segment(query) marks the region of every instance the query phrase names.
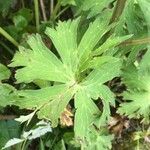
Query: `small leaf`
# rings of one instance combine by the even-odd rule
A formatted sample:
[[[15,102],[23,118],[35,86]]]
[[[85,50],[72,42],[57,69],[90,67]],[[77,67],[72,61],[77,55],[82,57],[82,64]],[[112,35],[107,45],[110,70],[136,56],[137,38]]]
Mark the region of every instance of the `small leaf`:
[[[109,135],[108,133],[104,133],[106,132],[102,130],[98,132],[97,133],[91,132],[90,132],[89,136],[90,135],[88,139],[87,140],[89,141],[87,147],[86,145],[85,150],[91,150],[95,149],[96,150],[110,150],[112,147],[111,141],[113,140],[113,135]]]
[[[0,149],[6,144],[9,139],[15,138],[19,138],[21,129],[19,123],[13,120],[9,120],[5,121],[0,121]]]
[[[13,21],[15,25],[18,29],[19,30],[23,30],[28,24],[27,20],[25,19],[27,18],[22,17],[24,16],[18,15],[13,17]]]
[[[10,139],[2,149],[5,149],[15,145],[23,142],[24,140],[23,139],[13,138],[14,139]]]
[[[38,127],[29,131],[30,132],[24,132],[22,136],[25,138],[29,139],[30,140],[35,139],[44,135],[49,132],[52,132],[52,128],[51,128],[50,124],[43,121],[42,121],[38,123],[37,124]]]
[[[123,81],[127,86],[127,91],[123,93],[124,99],[129,101],[127,102],[125,101],[124,103],[120,104],[120,108],[118,110],[119,113],[123,115],[127,115],[130,118],[138,118],[142,117],[144,122],[149,122],[150,110],[149,111],[150,103],[150,67],[148,62],[149,58],[150,60],[149,49],[146,54],[144,56],[140,63],[137,67],[133,66],[128,67],[123,73]]]
[[[30,115],[23,116],[19,116],[21,117],[14,119],[17,121],[21,123],[21,124],[27,121],[29,122],[27,123],[29,123],[35,114],[35,110],[34,112],[29,114]]]
[[[8,105],[12,105],[15,104],[15,103],[18,99],[18,97],[16,93],[16,89],[12,86],[8,84],[1,84],[0,82],[0,106],[4,107]]]
[[[15,2],[15,0],[6,0],[5,2],[2,0],[0,0],[0,7],[1,5],[0,9],[0,13],[2,13],[2,16],[5,17],[8,13],[8,12],[11,7]]]
[[[61,0],[61,5],[64,6],[69,5],[67,4],[72,5],[76,5],[75,2],[75,0]]]
[[[89,16],[90,17],[92,17],[102,12],[104,8],[105,8],[114,0],[100,0],[102,1],[96,0],[85,0],[79,1],[81,0],[75,0],[78,8],[78,13],[80,13],[82,11],[90,11]]]
[[[61,113],[60,122],[62,126],[69,126],[67,127],[72,126],[73,126],[73,121],[71,117],[73,116],[72,112],[67,108],[65,108],[65,110]]]
[[[10,77],[10,73],[9,69],[2,64],[0,64],[0,81],[6,79],[8,79]]]
[[[33,17],[33,13],[31,9],[25,8],[21,8],[23,9],[19,9],[19,12],[18,10],[17,15],[20,15],[24,17],[28,22],[32,21]]]

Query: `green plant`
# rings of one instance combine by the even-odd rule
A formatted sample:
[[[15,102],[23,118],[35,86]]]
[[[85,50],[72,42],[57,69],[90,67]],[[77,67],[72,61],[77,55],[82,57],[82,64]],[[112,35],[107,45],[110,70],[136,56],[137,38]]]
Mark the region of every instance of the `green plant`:
[[[124,92],[124,99],[132,101],[130,102],[122,103],[121,106],[118,111],[122,114],[128,115],[130,117],[141,118],[142,115],[143,121],[149,122],[149,114],[150,116],[149,107],[149,93],[150,95],[149,86],[149,73],[150,67],[148,61],[149,63],[150,54],[149,49],[147,52],[140,63],[137,67],[135,66],[130,67],[126,70],[124,71],[123,78],[123,82],[127,85],[128,91]]]
[[[55,128],[58,124],[58,119],[71,99],[74,99],[75,107],[75,124],[74,129],[76,138],[77,138],[83,141],[80,143],[85,143],[85,138],[89,137],[90,128],[95,124],[98,128],[106,123],[110,116],[110,105],[115,106],[115,102],[114,95],[104,83],[119,75],[120,71],[121,63],[120,59],[106,54],[105,55],[106,47],[110,48],[114,47],[124,40],[128,39],[131,36],[120,37],[114,37],[110,39],[100,47],[94,49],[97,43],[105,33],[109,31],[111,27],[107,26],[107,22],[100,22],[99,18],[89,25],[89,26],[78,45],[77,40],[77,31],[80,19],[79,18],[75,20],[64,22],[59,22],[56,29],[48,28],[46,30],[46,34],[50,37],[53,42],[55,47],[59,53],[60,59],[47,48],[42,41],[41,37],[38,34],[30,36],[27,42],[31,49],[26,49],[21,47],[14,57],[11,64],[9,66],[13,67],[22,66],[23,68],[17,70],[16,75],[17,83],[25,82],[26,83],[34,82],[36,80],[54,81],[54,85],[49,87],[42,88],[38,90],[22,90],[17,93],[21,98],[15,103],[22,108],[33,109],[38,109],[37,113],[39,118],[49,119]],[[97,99],[100,97],[103,103],[103,109],[102,114],[95,104],[92,99]],[[98,53],[102,56],[97,57]]]
[[[100,150],[115,149],[115,144],[118,143],[118,138],[125,138],[131,140],[128,146],[122,142],[125,148],[132,148],[150,147],[142,145],[143,140],[148,146],[149,140],[148,133],[145,141],[145,132],[148,128],[150,112],[149,107],[150,87],[149,89],[150,73],[149,74],[150,67],[149,62],[150,56],[149,45],[149,12],[150,0],[103,0],[99,1],[87,0],[59,0],[56,2],[52,1],[33,0],[33,8],[23,0],[16,5],[14,0],[12,3],[6,3],[0,11],[2,15],[0,19],[3,18],[0,26],[0,34],[13,44],[13,45],[8,44],[6,40],[1,38],[0,44],[7,50],[0,58],[2,62],[0,65],[0,111],[2,115],[2,125],[7,122],[3,121],[9,119],[9,114],[15,114],[18,118],[13,122],[10,121],[10,128],[16,120],[21,124],[17,128],[24,127],[20,133],[16,130],[14,136],[8,137],[0,143],[0,147],[7,148],[12,146],[16,149],[29,149],[30,146],[36,149],[53,149],[76,150],[80,149],[85,150]],[[15,13],[11,13],[12,5],[19,7]],[[14,55],[14,45],[19,48]],[[132,137],[133,133],[137,133],[136,138]],[[2,135],[10,133],[5,130]],[[57,20],[68,20],[66,21],[60,21],[56,24]],[[51,9],[47,11],[49,4]],[[38,143],[34,147],[34,141]],[[8,51],[10,56],[6,57]],[[4,64],[8,64],[9,69]],[[11,64],[9,60],[11,56]],[[12,23],[9,23],[11,19]]]

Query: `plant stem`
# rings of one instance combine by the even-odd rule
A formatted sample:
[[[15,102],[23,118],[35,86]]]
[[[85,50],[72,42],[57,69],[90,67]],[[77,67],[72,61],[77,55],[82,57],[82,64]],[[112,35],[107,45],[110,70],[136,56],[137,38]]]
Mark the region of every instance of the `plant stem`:
[[[21,0],[22,7],[25,8],[25,5],[24,0]]]
[[[138,138],[137,143],[137,148],[136,146],[137,149],[135,150],[140,150],[140,143]]]
[[[14,53],[4,42],[0,41],[0,45],[1,45],[12,55],[14,55]]]
[[[46,21],[47,21],[47,18],[45,10],[45,6],[43,0],[40,0],[40,4],[43,17],[43,20]]]
[[[19,46],[19,43],[11,36],[1,27],[0,28],[0,34],[1,34],[9,41],[17,47]]]
[[[53,14],[54,6],[54,0],[50,0],[50,16]],[[52,17],[50,17],[50,18],[51,18]]]
[[[125,7],[126,1],[127,0],[117,0],[116,6],[115,6],[112,17],[111,16],[110,24],[119,20],[119,18],[121,15]]]
[[[40,26],[39,19],[39,4],[38,0],[34,0],[35,14],[36,28],[37,32],[39,32],[39,24]]]
[[[58,13],[54,19],[56,19],[70,7],[68,6],[66,7]]]
[[[148,37],[146,38],[134,40],[128,40],[121,43],[120,46],[132,46],[137,45],[146,44],[150,43],[150,37]]]
[[[58,1],[56,5],[52,14],[51,13],[51,18],[53,21],[55,17],[56,18],[57,13],[61,5],[61,1],[59,0]]]
[[[25,150],[25,146],[26,146],[27,139],[26,138],[23,142],[21,150]]]
[[[118,46],[122,47],[129,46],[133,46],[145,44],[149,44],[150,42],[150,37],[147,37],[147,38],[132,40],[127,40],[119,44]],[[93,57],[98,57],[101,55],[93,55]]]
[[[113,13],[111,19],[110,18],[109,24],[111,24],[118,21],[120,17],[121,16],[124,9],[125,8],[126,0],[117,0]],[[105,39],[106,39],[114,32],[115,28],[113,28],[105,34]],[[105,43],[105,40],[104,41]]]

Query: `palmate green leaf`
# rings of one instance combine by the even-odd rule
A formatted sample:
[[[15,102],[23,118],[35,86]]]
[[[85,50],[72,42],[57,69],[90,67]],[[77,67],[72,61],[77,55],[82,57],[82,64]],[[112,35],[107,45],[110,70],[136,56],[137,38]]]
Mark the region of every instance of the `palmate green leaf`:
[[[131,67],[130,67],[126,70],[125,71],[123,75],[123,81],[127,86],[128,90],[123,94],[125,100],[129,100],[129,102],[122,103],[119,108],[118,111],[120,114],[124,114],[130,117],[131,118],[138,118],[142,117],[144,122],[149,122],[150,114],[150,74],[149,69],[150,69],[148,60],[150,59],[149,50],[148,50],[137,68],[135,66]]]
[[[103,110],[100,118],[98,122],[98,126],[106,125],[110,118],[111,113],[110,110],[110,105],[113,106],[115,106],[115,96],[110,90],[107,86],[103,85],[99,86],[98,85],[97,90],[98,94],[102,101],[103,105]]]
[[[142,92],[137,91],[133,92],[125,92],[124,95],[124,99],[131,100],[131,102],[126,102],[120,105],[121,106],[118,111],[119,113],[123,115],[127,115],[130,118],[136,118],[138,119],[142,117],[143,119],[144,117],[143,121],[148,122],[149,122],[150,114],[150,94],[147,92]]]
[[[40,119],[44,118],[50,120],[52,124],[52,127],[56,127],[58,125],[58,121],[61,114],[70,100],[74,99],[76,109],[75,116],[75,126],[74,124],[76,138],[82,139],[85,144],[86,140],[85,140],[89,135],[88,131],[93,124],[99,127],[99,125],[106,123],[109,118],[110,114],[110,105],[115,105],[114,97],[113,93],[104,84],[120,74],[120,70],[122,62],[117,58],[113,58],[113,56],[108,57],[102,54],[102,57],[93,59],[92,54],[95,48],[102,37],[113,26],[108,26],[108,21],[104,21],[99,18],[94,21],[89,26],[87,30],[83,36],[80,42],[77,38],[77,32],[79,24],[79,18],[72,21],[63,22],[59,22],[55,29],[51,28],[47,28],[46,33],[51,39],[59,55],[58,57],[47,48],[42,41],[41,37],[37,34],[38,35],[31,35],[29,38],[28,43],[31,49],[26,49],[21,47],[14,57],[10,66],[13,67],[20,67],[17,71],[15,75],[18,83],[22,82],[26,82],[26,83],[39,80],[50,81],[54,81],[57,83],[52,86],[43,87],[37,90],[25,90],[17,91],[19,98],[16,103],[20,108],[25,108],[33,110],[37,110],[37,114]],[[97,99],[100,97],[103,103],[103,112],[101,113],[99,109],[93,101],[93,98]],[[85,73],[87,70],[87,75],[82,78],[81,76],[83,69],[81,72],[80,68],[84,68]],[[85,67],[83,65],[85,60],[87,60],[91,63]],[[110,47],[114,45],[110,43]],[[114,46],[118,44],[115,42]],[[92,70],[88,72],[91,68]]]

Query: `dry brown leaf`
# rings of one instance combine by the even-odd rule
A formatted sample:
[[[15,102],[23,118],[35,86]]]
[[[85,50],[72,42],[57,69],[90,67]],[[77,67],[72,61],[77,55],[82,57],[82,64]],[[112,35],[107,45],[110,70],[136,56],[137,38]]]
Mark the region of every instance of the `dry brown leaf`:
[[[124,128],[127,129],[129,128],[129,120],[126,119],[118,115],[117,115],[113,117],[111,117],[108,128],[110,131],[112,133],[119,136],[120,138],[122,133],[122,132]]]
[[[63,112],[61,114],[60,121],[61,125],[65,126],[69,126],[67,127],[72,126],[73,126],[73,118],[72,120],[73,115],[70,108],[65,108]]]

